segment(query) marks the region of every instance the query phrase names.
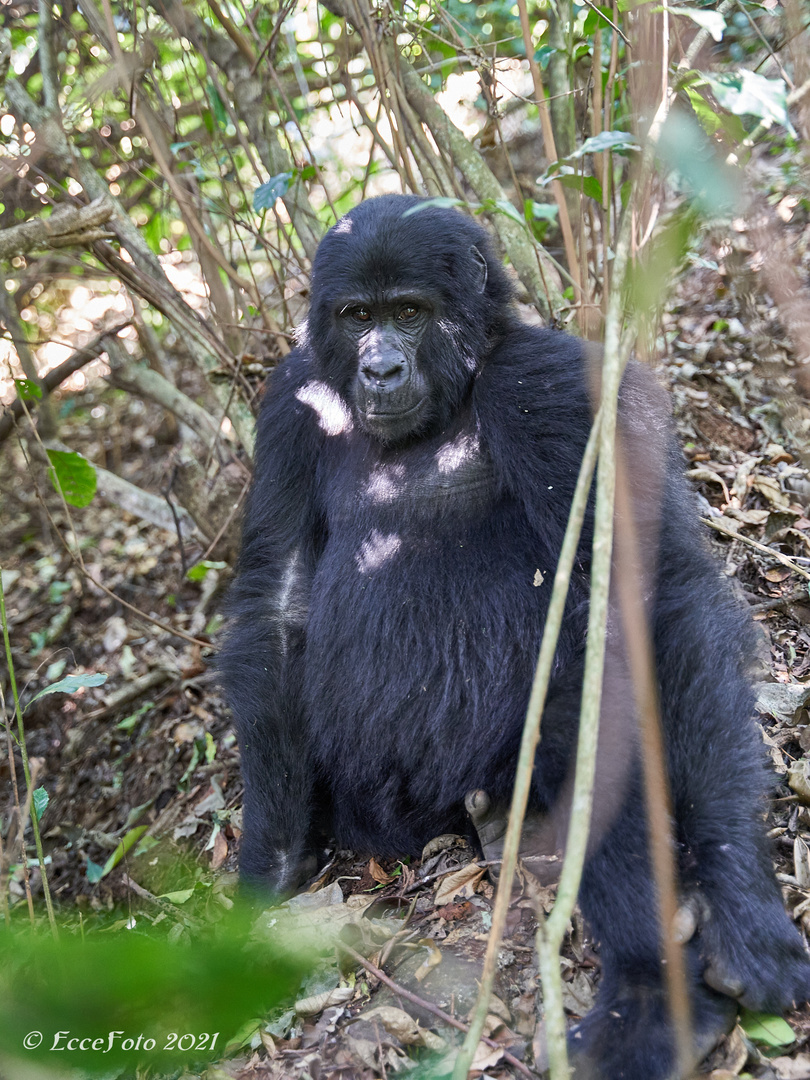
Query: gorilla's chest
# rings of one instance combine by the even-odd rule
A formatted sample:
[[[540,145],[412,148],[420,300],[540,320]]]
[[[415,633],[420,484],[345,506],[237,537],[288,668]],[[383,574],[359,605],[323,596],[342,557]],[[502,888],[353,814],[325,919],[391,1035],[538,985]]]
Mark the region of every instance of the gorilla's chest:
[[[489,453],[474,430],[462,430],[396,450],[386,450],[359,442],[349,446],[334,466],[328,487],[327,514],[330,535],[359,529],[396,527],[402,539],[426,539],[480,523],[494,508],[497,495],[495,472]]]

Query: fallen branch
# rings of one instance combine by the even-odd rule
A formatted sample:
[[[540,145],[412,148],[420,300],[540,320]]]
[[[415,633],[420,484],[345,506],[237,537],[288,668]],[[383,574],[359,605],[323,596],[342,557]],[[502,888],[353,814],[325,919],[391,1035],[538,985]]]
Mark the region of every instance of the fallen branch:
[[[760,543],[711,518],[701,518],[702,522],[720,533],[742,542],[759,551],[772,557],[805,579],[810,581],[810,573],[787,556],[776,550]]]
[[[111,218],[114,209],[102,198],[97,198],[88,205],[76,207],[68,206],[55,210],[50,217],[26,222],[0,230],[0,260],[8,260],[35,250],[44,250],[92,242],[112,234],[98,228]]]
[[[172,382],[159,373],[131,359],[117,343],[110,342],[108,349],[110,372],[106,379],[113,385],[135,395],[152,401],[166,409],[195,432],[207,447],[216,442],[220,437],[219,423],[206,410],[180,391]]]
[[[63,362],[40,379],[40,386],[44,395],[49,395],[74,373],[107,351],[108,339],[113,338],[131,323],[127,320],[105,330],[86,346],[74,352]],[[18,398],[6,408],[4,415],[0,419],[0,444],[6,440],[13,430],[17,419],[22,416],[25,410],[22,401]],[[35,405],[36,401],[31,401],[26,404],[29,411]]]

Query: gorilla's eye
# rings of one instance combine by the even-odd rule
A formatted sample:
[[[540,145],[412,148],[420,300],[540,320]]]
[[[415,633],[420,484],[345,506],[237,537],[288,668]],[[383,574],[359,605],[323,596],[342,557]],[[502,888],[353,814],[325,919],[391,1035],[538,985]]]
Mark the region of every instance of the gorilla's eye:
[[[414,305],[408,305],[403,307],[398,314],[398,319],[401,321],[405,321],[410,320],[417,316],[418,310]]]
[[[363,307],[358,307],[350,310],[349,313],[354,320],[358,322],[366,323],[370,321],[372,317],[369,311]]]

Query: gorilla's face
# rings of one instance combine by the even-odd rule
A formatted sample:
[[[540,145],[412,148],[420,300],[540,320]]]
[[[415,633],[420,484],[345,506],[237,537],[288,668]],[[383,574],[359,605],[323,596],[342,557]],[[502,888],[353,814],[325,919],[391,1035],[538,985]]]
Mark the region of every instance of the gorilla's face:
[[[438,394],[438,388],[431,389],[428,379],[420,369],[417,357],[426,334],[436,317],[435,305],[426,294],[409,289],[390,289],[373,298],[353,297],[339,302],[336,314],[339,331],[356,359],[352,385],[349,393],[356,416],[364,429],[386,444],[398,443],[422,431],[429,424],[433,411],[431,398]]]
[[[485,359],[494,323],[503,318],[510,296],[509,287],[480,226],[459,214],[450,215],[412,197],[386,196],[358,206],[333,227],[321,243],[313,266],[311,307],[308,322],[308,340],[321,376],[352,410],[359,428],[390,447],[442,430],[457,413]]]

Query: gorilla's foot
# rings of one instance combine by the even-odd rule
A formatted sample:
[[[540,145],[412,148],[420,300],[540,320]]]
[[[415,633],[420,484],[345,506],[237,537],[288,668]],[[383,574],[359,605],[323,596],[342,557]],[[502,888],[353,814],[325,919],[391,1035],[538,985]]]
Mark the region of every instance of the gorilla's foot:
[[[561,856],[550,821],[546,816],[531,811],[525,818],[521,837],[519,856],[526,869],[545,886],[558,881],[561,864]],[[490,876],[494,881],[498,879],[502,859],[509,812],[507,807],[493,803],[486,792],[480,789],[468,792],[465,798],[465,807],[475,828],[484,858],[490,863]]]
[[[684,1080],[732,1028],[736,1019],[737,1007],[735,1002],[703,985],[694,986],[692,997],[693,1022],[691,1051],[684,1071],[677,1063],[666,993],[661,988],[627,984],[612,991],[604,986],[592,1011],[569,1033],[569,1047],[574,1080]]]

